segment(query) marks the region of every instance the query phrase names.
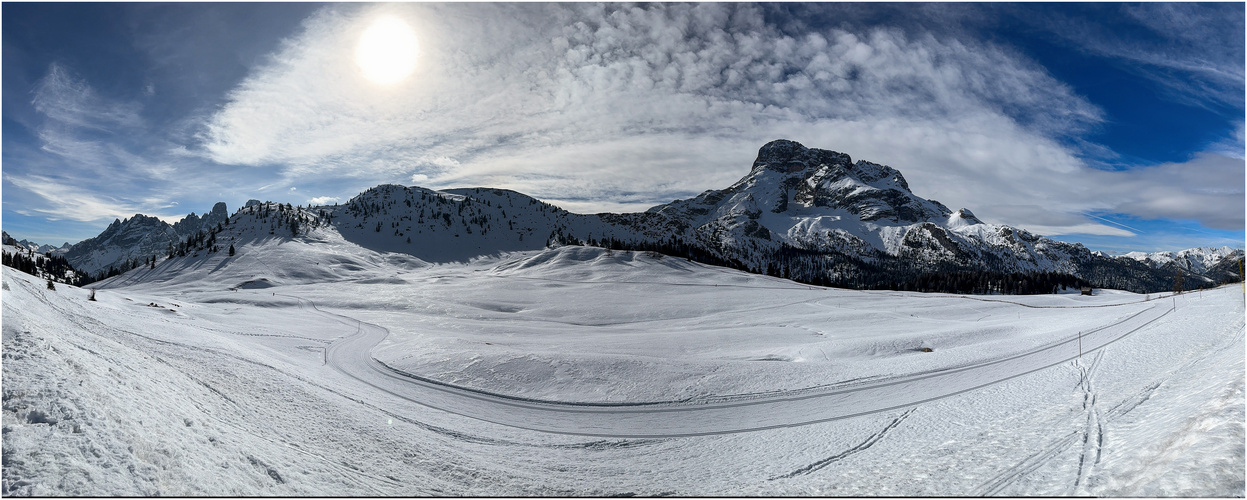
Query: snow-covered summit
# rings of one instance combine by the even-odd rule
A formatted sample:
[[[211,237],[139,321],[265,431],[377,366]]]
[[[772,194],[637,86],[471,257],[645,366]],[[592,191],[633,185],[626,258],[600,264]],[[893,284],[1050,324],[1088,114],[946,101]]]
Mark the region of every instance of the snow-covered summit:
[[[1070,255],[1086,252],[1080,247],[1043,239],[1010,227],[985,224],[965,207],[955,213],[939,202],[914,195],[900,170],[863,160],[853,161],[849,154],[806,147],[792,140],[775,140],[762,147],[748,174],[727,189],[708,191],[691,200],[680,200],[653,208],[649,212],[688,222],[700,239],[728,254],[743,246],[775,249],[786,246],[863,261],[905,259],[905,267],[930,268],[949,265],[973,268],[989,267],[999,271],[1057,271],[1069,273],[1076,271]]]
[[[551,235],[576,215],[517,192],[497,189],[474,188],[437,191],[424,188],[385,184],[368,189],[337,207],[321,207],[332,217],[334,229],[348,241],[376,251],[405,253],[430,262],[467,261],[476,257],[523,250],[543,249]]]
[[[1226,246],[1221,247],[1198,247],[1179,251],[1145,252],[1131,252],[1121,255],[1121,257],[1135,260],[1155,268],[1159,268],[1171,263],[1189,272],[1202,273],[1215,266],[1226,258],[1241,254],[1241,251]]]
[[[948,216],[947,226],[951,228],[956,228],[984,223],[976,217],[969,209],[963,208]]]
[[[854,163],[848,154],[806,147],[794,141],[776,140],[761,147],[750,174],[732,187],[745,186],[767,190],[766,184],[778,184],[783,194],[792,197],[783,201],[795,203],[802,207],[822,207],[843,209],[860,217],[862,221],[907,222],[927,221],[951,213],[943,204],[915,196],[901,173],[891,167],[860,160]]]
[[[772,213],[799,217],[820,216],[835,217],[837,221],[847,215],[858,221],[890,225],[929,221],[946,217],[952,212],[940,203],[918,197],[912,193],[902,174],[891,167],[860,160],[854,163],[849,155],[833,151],[808,148],[794,141],[776,140],[762,146],[749,173],[727,189],[708,191],[691,200],[680,200],[653,208],[649,211],[685,218],[711,214],[718,216],[736,214],[758,219],[758,210],[765,209]]]

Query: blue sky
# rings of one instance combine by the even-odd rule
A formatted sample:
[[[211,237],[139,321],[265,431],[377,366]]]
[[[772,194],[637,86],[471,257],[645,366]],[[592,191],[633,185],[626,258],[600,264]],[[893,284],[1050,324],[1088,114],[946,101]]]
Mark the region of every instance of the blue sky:
[[[480,186],[512,188],[578,212],[632,211],[729,185],[746,173],[760,145],[780,137],[892,166],[904,173],[916,194],[973,211],[981,218],[1107,251],[1174,250],[1198,246],[1244,246],[1244,4],[915,4],[356,4],[82,4],[4,3],[3,8],[3,225],[11,235],[43,243],[73,242],[95,235],[114,219],[141,213],[174,219],[224,200],[232,210],[251,198],[301,204],[343,201],[375,184],[395,183],[436,188]],[[384,16],[409,24],[418,42],[415,71],[397,84],[378,84],[364,78],[353,54],[364,30]]]

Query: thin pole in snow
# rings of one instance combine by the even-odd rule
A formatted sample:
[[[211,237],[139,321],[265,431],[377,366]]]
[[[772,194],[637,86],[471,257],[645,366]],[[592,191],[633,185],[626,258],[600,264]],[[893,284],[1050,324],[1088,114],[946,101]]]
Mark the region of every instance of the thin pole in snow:
[[[1081,362],[1082,354],[1081,333],[1079,330],[1078,336],[1079,354],[1079,358]]]

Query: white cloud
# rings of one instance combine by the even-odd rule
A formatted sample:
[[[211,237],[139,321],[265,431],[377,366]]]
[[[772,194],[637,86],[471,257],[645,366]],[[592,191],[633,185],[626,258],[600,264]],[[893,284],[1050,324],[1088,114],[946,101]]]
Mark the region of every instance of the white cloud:
[[[1213,142],[1206,147],[1206,152],[1212,154],[1216,154],[1233,158],[1244,159],[1245,155],[1245,132],[1244,121],[1241,120],[1236,122],[1229,136]]]
[[[282,165],[288,177],[307,174],[435,182],[432,187],[476,185],[510,188],[585,211],[643,209],[660,202],[726,186],[747,172],[758,146],[783,137],[893,166],[904,172],[919,195],[972,209],[986,219],[1054,232],[1120,234],[1125,230],[1077,215],[1101,209],[1208,216],[1194,207],[1204,194],[1196,188],[1180,192],[1173,203],[1161,204],[1155,190],[1172,183],[1170,177],[1101,172],[1087,167],[1067,144],[1070,136],[1102,122],[1103,112],[1032,62],[995,46],[884,29],[857,32],[835,29],[789,36],[766,24],[758,7],[740,4],[658,4],[649,6],[512,4],[389,4],[382,6],[332,6],[320,11],[229,95],[228,103],[205,122],[199,151],[216,162],[257,166]],[[414,76],[392,87],[381,87],[364,80],[351,59],[355,40],[372,19],[385,13],[408,21],[420,39],[421,53]],[[1105,183],[1131,188],[1102,189]]]
[[[1025,229],[1037,234],[1046,235],[1090,235],[1124,237],[1136,237],[1137,233],[1121,228],[1103,224],[1093,223],[1075,223],[1075,224],[1056,226],[1048,226],[1040,224],[1026,224]]]
[[[1098,191],[1108,198],[1116,201],[1113,211],[1150,219],[1159,218],[1197,220],[1207,227],[1228,230],[1243,230],[1247,195],[1244,189],[1247,166],[1242,158],[1234,158],[1211,153],[1202,153],[1185,162],[1164,164],[1137,170],[1124,175],[1119,172],[1106,172],[1095,175],[1099,183]]]
[[[340,201],[340,197],[319,196],[321,197],[315,197],[308,200],[309,205],[326,205],[332,203],[336,203]]]
[[[90,190],[77,187],[61,180],[35,175],[6,175],[5,179],[20,188],[42,197],[47,203],[43,206],[37,206],[27,209],[27,213],[42,213],[49,221],[68,220],[87,222],[99,220],[103,218],[127,218],[138,212],[137,207],[121,200],[96,194]]]
[[[68,69],[62,65],[54,63],[49,68],[48,74],[40,80],[35,89],[35,95],[32,101],[34,108],[54,122],[64,126],[81,127],[107,132],[117,132],[118,128],[137,127],[143,122],[138,113],[141,108],[136,104],[104,100],[85,82],[74,78]]]

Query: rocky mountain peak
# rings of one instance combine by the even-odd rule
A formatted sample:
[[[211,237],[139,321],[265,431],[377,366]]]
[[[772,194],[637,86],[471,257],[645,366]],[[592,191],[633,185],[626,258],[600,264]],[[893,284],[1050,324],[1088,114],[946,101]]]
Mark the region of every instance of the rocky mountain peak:
[[[893,223],[909,223],[923,221],[941,220],[952,212],[937,202],[920,198],[914,195],[900,172],[888,166],[861,160],[854,163],[848,154],[807,147],[791,140],[775,140],[761,147],[748,178],[774,177],[778,172],[784,193],[791,193],[791,201],[805,208],[820,207],[844,209],[859,216],[863,221],[889,221]],[[773,211],[781,212],[789,209],[788,203],[780,202]]]
[[[852,162],[850,155],[827,150],[808,148],[797,142],[783,139],[779,139],[768,143],[760,148],[758,155],[753,164],[752,170],[764,168],[783,173],[796,173],[815,167],[826,165],[851,166]]]
[[[860,221],[891,225],[935,221],[942,225],[952,212],[938,202],[921,198],[913,194],[900,172],[888,166],[860,160],[854,163],[849,155],[833,151],[806,147],[795,141],[779,139],[768,143],[761,148],[750,172],[728,189],[708,191],[691,200],[680,200],[652,208],[648,212],[663,213],[674,218],[731,217],[748,213],[750,219],[756,219],[762,209],[778,214],[805,217],[824,210],[828,217],[840,217],[839,209],[855,215]]]
[[[171,225],[157,217],[138,214],[124,220],[116,219],[100,234],[64,249],[65,256],[76,269],[91,274],[106,270],[111,266],[119,266],[131,259],[137,260],[165,253],[170,246],[201,230],[206,232],[212,227],[228,218],[227,206],[222,202],[217,202],[211,210],[202,216],[192,213]]]
[[[980,224],[984,223],[974,215],[969,209],[961,208],[961,209],[949,215],[946,224],[947,227],[952,228],[958,228]],[[1011,235],[1011,230],[1009,230]]]
[[[983,222],[975,216],[968,208],[961,208],[950,216],[950,224],[955,220],[960,222],[965,225],[980,224]]]
[[[887,181],[908,191],[909,186],[900,172],[888,166],[861,160],[854,163],[850,155],[834,151],[806,147],[795,141],[781,139],[770,142],[761,148],[751,170],[756,171],[760,168],[787,174],[804,173],[806,177],[817,175],[821,177],[831,177],[835,180],[845,177],[851,177],[868,185],[881,181]]]
[[[226,220],[229,216],[225,202],[217,202],[213,207],[211,211],[206,213],[201,217],[193,212],[171,226],[180,237],[184,238],[193,234],[198,231],[207,231],[212,227]]]

